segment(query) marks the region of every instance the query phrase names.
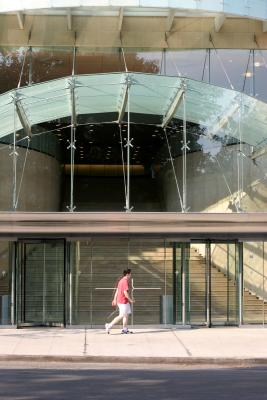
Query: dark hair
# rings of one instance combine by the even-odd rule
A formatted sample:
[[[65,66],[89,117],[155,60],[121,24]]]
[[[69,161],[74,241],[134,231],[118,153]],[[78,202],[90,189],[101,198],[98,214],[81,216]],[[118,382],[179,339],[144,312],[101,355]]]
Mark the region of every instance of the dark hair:
[[[124,270],[123,272],[123,276],[127,276],[126,275],[131,273],[131,269],[127,268],[129,269]]]

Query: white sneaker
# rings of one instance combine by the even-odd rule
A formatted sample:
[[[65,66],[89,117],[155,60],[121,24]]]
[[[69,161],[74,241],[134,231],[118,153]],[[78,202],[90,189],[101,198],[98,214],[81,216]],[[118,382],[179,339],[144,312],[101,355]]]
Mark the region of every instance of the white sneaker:
[[[134,332],[132,331],[131,331],[127,328],[123,328],[121,332],[121,334],[131,334]]]
[[[110,333],[110,328],[111,330],[110,325],[111,324],[106,323],[105,325],[105,329],[108,334]]]

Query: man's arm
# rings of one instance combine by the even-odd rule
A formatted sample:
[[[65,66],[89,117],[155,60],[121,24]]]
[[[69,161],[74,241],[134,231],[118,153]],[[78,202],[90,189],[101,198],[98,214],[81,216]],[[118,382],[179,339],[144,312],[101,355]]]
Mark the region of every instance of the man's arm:
[[[129,294],[129,291],[128,290],[124,290],[124,294],[126,298],[127,298],[130,303],[134,303],[135,302],[134,299],[131,298]]]
[[[114,295],[114,297],[112,301],[112,306],[116,306],[117,305],[117,301],[118,289],[116,289],[116,291]]]

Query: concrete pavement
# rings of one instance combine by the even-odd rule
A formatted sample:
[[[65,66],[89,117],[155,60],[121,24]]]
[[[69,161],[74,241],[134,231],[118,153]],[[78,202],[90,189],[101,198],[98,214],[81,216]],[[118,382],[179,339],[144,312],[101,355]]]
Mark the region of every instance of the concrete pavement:
[[[114,329],[109,336],[103,329],[30,328],[20,329],[0,329],[0,361],[15,360],[30,360],[35,361],[49,360],[54,361],[101,362],[150,363],[160,363],[173,364],[177,363],[194,364],[200,364],[207,363],[244,365],[267,364],[267,331],[264,327],[236,328],[226,327],[222,328],[176,329],[134,329],[134,334],[122,335],[119,330]]]

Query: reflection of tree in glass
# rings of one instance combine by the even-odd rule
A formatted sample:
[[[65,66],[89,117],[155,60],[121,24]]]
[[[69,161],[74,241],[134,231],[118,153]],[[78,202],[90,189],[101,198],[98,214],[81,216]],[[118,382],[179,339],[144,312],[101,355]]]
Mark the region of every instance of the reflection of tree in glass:
[[[0,51],[0,93],[3,93],[7,91],[17,87],[20,77],[25,51],[24,46],[19,48],[1,48]],[[24,69],[24,73],[22,77],[22,85],[28,84],[27,83],[25,68]]]
[[[139,72],[154,73],[158,73],[160,70],[160,60],[158,57],[158,53],[150,52],[152,53],[144,52],[145,53],[139,52],[141,53],[130,53],[126,54],[126,59],[127,67],[129,71]]]
[[[72,71],[72,61],[73,53],[72,49],[46,48],[38,48],[36,47],[32,49],[32,82],[36,83],[64,77],[70,75]],[[89,49],[82,51],[78,49],[76,59],[76,74],[104,73],[121,72],[125,71],[125,65],[122,51],[112,49],[108,49],[104,51],[93,51]],[[0,51],[0,92],[2,93],[17,87],[19,80],[26,48],[21,47],[19,48],[11,48],[7,49],[3,48]],[[161,59],[161,52],[129,52],[125,51],[125,60],[128,71],[151,73],[157,73],[160,71]],[[21,86],[27,85],[29,80],[30,52],[28,51],[24,68]]]

